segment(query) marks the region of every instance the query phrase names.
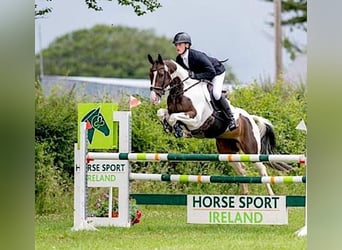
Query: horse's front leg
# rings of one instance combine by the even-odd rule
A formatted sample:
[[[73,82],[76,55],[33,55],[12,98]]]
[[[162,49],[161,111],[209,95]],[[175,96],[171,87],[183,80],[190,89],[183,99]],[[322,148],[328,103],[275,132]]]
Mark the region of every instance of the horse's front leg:
[[[179,112],[181,113],[175,113],[171,114],[168,120],[168,123],[172,126],[174,126],[177,122],[177,121],[181,122],[187,126],[190,130],[200,127],[201,123],[201,118],[198,114],[193,118],[191,118],[188,114],[184,112]]]
[[[160,109],[157,111],[157,115],[160,121],[163,126],[164,131],[168,133],[172,133],[172,127],[168,122],[169,117],[169,113],[168,113],[167,109]]]
[[[180,138],[178,137],[183,137],[183,133],[182,128],[181,128],[179,123],[176,122],[172,123],[172,125],[169,124],[169,120],[170,116],[167,109],[160,109],[157,111],[157,115],[160,121],[163,126],[164,131],[168,133],[172,133],[173,130],[174,132],[175,137]]]
[[[171,132],[174,131],[173,135],[177,138],[183,137],[184,134],[179,122],[176,120],[171,120],[172,122],[170,125],[170,117],[167,111],[160,111],[158,115],[161,122],[163,126],[165,132],[169,133],[173,133]]]
[[[174,130],[175,131],[174,133],[175,137],[179,138],[180,137],[192,137],[191,132],[189,132],[193,129],[197,129],[201,124],[200,120],[200,116],[196,115],[196,116],[188,112],[181,112],[179,113],[172,113],[169,118],[168,120],[168,124],[170,124]],[[184,124],[185,126],[183,129],[180,124]]]
[[[165,132],[170,133],[175,132],[173,133],[176,138],[183,137],[191,137],[191,133],[188,131],[183,130],[183,129],[178,122],[174,115],[175,113],[171,115],[169,114],[167,109],[160,109],[157,111],[157,115],[162,125]],[[173,118],[170,119],[171,116],[173,116]]]

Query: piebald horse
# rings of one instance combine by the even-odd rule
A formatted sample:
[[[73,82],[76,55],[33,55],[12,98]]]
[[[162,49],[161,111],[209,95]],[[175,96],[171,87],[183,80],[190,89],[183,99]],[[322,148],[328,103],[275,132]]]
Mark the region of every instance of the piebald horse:
[[[246,111],[240,108],[230,105],[233,114],[239,127],[233,131],[229,131],[227,127],[227,122],[224,117],[218,109],[214,107],[208,87],[208,82],[189,78],[188,71],[172,60],[163,60],[159,54],[157,60],[153,60],[152,56],[148,54],[148,59],[151,64],[149,75],[151,82],[151,87],[150,100],[153,105],[159,104],[162,96],[169,90],[167,102],[167,109],[159,109],[157,112],[158,117],[162,123],[165,131],[172,133],[177,137],[215,138],[218,152],[222,154],[235,154],[241,152],[247,154],[273,154],[276,144],[274,129],[270,121],[262,117],[250,114]],[[268,162],[266,164],[277,170],[284,171],[291,170],[293,167],[283,162]],[[229,164],[233,167],[237,174],[242,176],[246,175],[246,165],[240,162],[230,162]],[[256,168],[261,176],[267,176],[266,166],[261,162],[255,162]],[[248,194],[248,189],[246,184],[241,184],[241,190],[242,194]],[[265,184],[269,196],[274,194],[270,184]]]

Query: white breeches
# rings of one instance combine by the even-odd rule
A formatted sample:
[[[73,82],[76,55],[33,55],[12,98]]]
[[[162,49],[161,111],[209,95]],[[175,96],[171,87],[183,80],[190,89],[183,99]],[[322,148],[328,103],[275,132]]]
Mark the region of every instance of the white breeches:
[[[215,100],[219,100],[221,97],[222,95],[223,81],[224,83],[225,73],[224,71],[223,73],[214,77],[212,81],[213,87],[213,95],[215,99]]]

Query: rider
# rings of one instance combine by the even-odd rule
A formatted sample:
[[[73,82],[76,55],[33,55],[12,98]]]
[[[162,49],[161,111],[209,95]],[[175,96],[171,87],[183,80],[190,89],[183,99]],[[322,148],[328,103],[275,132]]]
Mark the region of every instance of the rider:
[[[177,53],[176,62],[186,69],[188,70],[190,78],[201,80],[205,79],[211,81],[213,85],[213,94],[215,103],[219,106],[224,114],[228,121],[228,127],[230,131],[234,130],[238,127],[236,124],[228,102],[222,94],[222,90],[225,73],[225,67],[218,59],[208,56],[204,53],[190,48],[191,44],[191,37],[185,32],[180,32],[175,35],[173,40],[173,44],[175,45]]]

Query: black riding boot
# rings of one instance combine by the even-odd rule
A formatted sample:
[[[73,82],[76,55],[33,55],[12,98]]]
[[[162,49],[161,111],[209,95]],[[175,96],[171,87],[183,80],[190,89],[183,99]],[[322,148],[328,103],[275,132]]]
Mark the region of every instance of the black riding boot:
[[[232,131],[236,129],[238,127],[236,123],[230,108],[228,101],[222,96],[217,102],[220,106],[223,113],[227,119],[228,121],[228,127],[230,131]]]

